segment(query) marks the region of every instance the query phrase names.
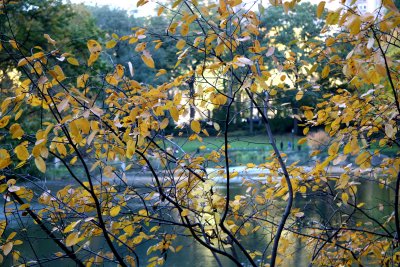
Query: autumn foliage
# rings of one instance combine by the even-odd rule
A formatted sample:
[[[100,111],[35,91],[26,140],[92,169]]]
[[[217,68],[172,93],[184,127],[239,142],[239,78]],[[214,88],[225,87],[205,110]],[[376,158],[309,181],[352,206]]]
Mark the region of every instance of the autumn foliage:
[[[400,93],[399,36],[400,12],[391,0],[384,0],[374,13],[361,13],[351,1],[342,1],[338,10],[325,9],[325,0],[309,13],[325,23],[319,38],[302,38],[284,47],[272,42],[266,44],[263,40],[273,34],[262,26],[261,20],[275,6],[282,6],[282,14],[296,12],[297,1],[269,1],[268,6],[256,6],[237,0],[202,1],[178,0],[159,7],[157,16],[167,16],[169,24],[158,32],[153,32],[140,25],[132,25],[132,34],[121,36],[111,32],[107,39],[87,38],[85,51],[66,50],[48,33],[34,36],[46,45],[29,47],[15,37],[11,28],[0,34],[0,53],[7,55],[13,66],[1,71],[18,73],[0,92],[0,191],[4,199],[4,215],[0,222],[0,261],[18,265],[41,264],[39,259],[25,255],[19,248],[29,242],[22,229],[12,230],[11,222],[26,216],[57,248],[57,252],[46,256],[54,260],[66,258],[78,266],[109,264],[124,266],[149,266],[168,265],[167,254],[185,250],[176,238],[181,235],[207,248],[214,256],[216,265],[221,265],[221,258],[236,266],[281,266],[292,255],[291,246],[298,240],[304,243],[307,262],[317,266],[345,266],[400,265],[399,248],[400,222],[399,206],[400,176],[399,139]],[[244,173],[232,170],[229,139],[237,103],[256,110],[266,131],[265,144],[271,147],[262,164],[247,163]],[[291,115],[301,125],[304,136],[299,144],[318,138],[315,132],[323,130],[321,145],[313,145],[303,161],[290,162],[287,155],[280,150],[270,126],[270,120],[280,108],[299,111]],[[144,84],[136,80],[132,63],[114,65],[112,48],[127,44],[135,59],[143,62],[145,68],[153,69],[154,84]],[[213,131],[224,140],[222,147],[210,146],[206,153],[186,153],[167,131],[168,127],[176,128],[188,141],[201,141]],[[41,183],[49,172],[54,171],[53,162],[59,162],[70,184],[56,191],[49,191]],[[173,72],[160,69],[152,54],[166,44],[175,47]],[[358,189],[368,183],[376,184],[383,193],[392,195],[386,203],[376,198],[366,202],[358,197]],[[0,18],[7,23],[19,1],[2,0],[0,4]],[[293,106],[280,106],[278,97],[293,92]],[[232,182],[239,177],[246,194],[234,195]],[[324,216],[311,215],[321,201],[331,213]],[[261,234],[257,249],[246,247],[256,232]],[[213,121],[210,112],[224,113],[224,120]],[[252,179],[249,173],[256,168],[259,172],[258,179]],[[147,246],[146,260],[137,250]],[[138,0],[137,7],[145,8],[148,1]],[[308,95],[316,99],[311,104],[303,102]],[[169,82],[159,83],[157,79],[164,75]],[[218,190],[217,181],[223,179],[222,190]],[[302,50],[301,55],[292,51],[293,46]],[[100,64],[106,64],[111,71],[104,71]],[[147,177],[141,173],[132,170],[146,170]]]

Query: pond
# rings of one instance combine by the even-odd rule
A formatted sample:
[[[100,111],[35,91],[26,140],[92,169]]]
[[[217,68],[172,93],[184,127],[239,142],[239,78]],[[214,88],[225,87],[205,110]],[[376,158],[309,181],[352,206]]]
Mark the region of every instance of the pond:
[[[205,266],[217,266],[215,259],[211,252],[192,239],[183,236],[179,236],[173,246],[183,245],[183,249],[177,253],[168,253],[165,266],[182,267]],[[52,241],[46,238],[39,228],[39,227],[33,224],[30,218],[26,217],[19,220],[13,220],[8,231],[11,232],[12,228],[19,229],[23,229],[20,234],[31,241],[31,243],[26,242],[17,249],[28,258],[35,258],[31,248],[35,248],[38,257],[51,259],[51,255],[59,250]],[[374,201],[385,203],[393,199],[390,190],[382,190],[379,186],[372,182],[365,182],[359,189],[357,193],[360,202],[370,203]],[[304,249],[305,245],[300,239],[291,240],[290,251],[292,251],[291,256],[286,258],[284,264],[279,266],[309,266],[310,251]],[[321,219],[331,216],[328,204],[322,199],[317,199],[314,209],[305,210],[305,217],[321,221]],[[261,243],[264,248],[264,246],[271,241],[268,235],[259,231],[246,237],[244,246],[252,250],[256,250]],[[141,261],[141,266],[146,266],[148,258],[147,249],[155,242],[150,241],[138,247],[137,252]],[[54,192],[69,184],[65,179],[64,181],[48,181],[41,184],[45,188]],[[44,261],[42,266],[74,266],[73,261],[56,259],[56,261]],[[232,195],[238,194],[242,195],[246,194],[246,187],[239,183],[232,184]],[[304,207],[310,204],[311,198],[296,197],[295,207]],[[105,245],[97,240],[92,240],[90,249],[95,251]],[[390,211],[381,212],[374,210],[371,215],[378,218],[384,218]],[[232,262],[225,258],[220,257],[223,266],[235,266]],[[217,184],[216,188],[223,193],[225,190],[225,184]],[[151,176],[142,176],[143,183],[151,181]],[[5,261],[5,266],[11,266],[11,260]]]

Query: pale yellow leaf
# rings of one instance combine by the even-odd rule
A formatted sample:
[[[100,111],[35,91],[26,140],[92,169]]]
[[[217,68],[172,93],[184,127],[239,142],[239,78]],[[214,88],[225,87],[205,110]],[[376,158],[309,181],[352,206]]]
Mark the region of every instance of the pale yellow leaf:
[[[10,253],[13,247],[13,242],[9,242],[7,243],[2,246],[3,248],[3,254],[6,256]]]
[[[75,232],[70,234],[69,234],[66,239],[65,242],[67,247],[68,246],[72,246],[76,244],[80,241],[79,237],[79,233]]]
[[[389,139],[390,138],[391,138],[395,137],[396,131],[396,129],[389,123],[388,122],[385,126],[385,133]]]
[[[35,160],[35,164],[39,171],[41,171],[43,173],[47,172],[46,171],[46,164],[44,160],[43,161],[42,157],[38,156],[40,157],[36,157]]]
[[[44,34],[44,37],[48,42],[49,43],[53,45],[56,45],[57,42],[50,37],[49,34]]]

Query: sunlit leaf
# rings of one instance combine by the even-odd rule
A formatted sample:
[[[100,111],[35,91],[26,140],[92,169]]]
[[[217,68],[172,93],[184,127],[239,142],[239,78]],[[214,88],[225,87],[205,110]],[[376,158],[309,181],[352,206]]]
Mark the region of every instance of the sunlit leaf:
[[[191,129],[196,133],[200,133],[201,129],[201,125],[200,125],[199,121],[195,120],[192,120],[190,126],[191,124]]]
[[[73,246],[79,242],[80,241],[79,234],[78,232],[74,232],[70,234],[69,234],[66,239],[65,242],[66,246]]]
[[[110,216],[114,217],[118,215],[121,209],[121,207],[119,206],[113,206],[115,207],[111,208],[110,212]]]
[[[151,68],[155,68],[154,60],[152,58],[148,53],[147,55],[143,54],[141,57],[143,61],[147,66]]]

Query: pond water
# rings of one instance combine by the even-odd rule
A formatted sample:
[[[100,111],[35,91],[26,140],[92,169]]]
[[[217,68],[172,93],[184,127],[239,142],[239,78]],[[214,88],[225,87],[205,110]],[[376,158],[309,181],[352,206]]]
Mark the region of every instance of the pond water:
[[[183,245],[183,249],[177,253],[168,253],[165,266],[178,267],[204,267],[218,266],[211,252],[192,239],[181,235],[177,239],[173,246]],[[38,258],[50,258],[52,254],[59,250],[51,240],[47,239],[38,226],[34,225],[30,217],[25,217],[20,220],[12,220],[8,232],[12,232],[12,228],[25,230],[19,232],[21,237],[31,239],[31,245],[26,242],[22,245],[18,246],[19,251],[28,258],[34,258],[35,256],[31,249],[34,248]],[[360,187],[357,193],[358,202],[364,202],[371,206],[376,206],[380,203],[388,203],[393,200],[393,191],[382,189],[376,184],[366,179]],[[313,208],[305,209],[305,217],[310,218],[315,218],[316,221],[321,221],[331,216],[333,211],[323,198],[314,197],[296,197],[295,203],[295,207],[313,206]],[[304,249],[305,244],[300,239],[292,240],[292,242],[290,250],[293,252],[291,256],[286,258],[284,263],[280,266],[293,266],[304,267],[309,265],[310,260],[310,251]],[[269,236],[259,231],[246,237],[243,245],[251,250],[261,249],[271,241]],[[50,180],[39,184],[48,190],[55,192],[69,184],[68,180],[60,180],[54,181]],[[155,242],[149,241],[143,245],[140,245],[137,249],[137,253],[141,261],[140,266],[146,266],[148,258],[155,255],[147,256],[147,249]],[[57,259],[57,261],[42,262],[42,266],[56,266],[60,267],[69,266],[75,266],[73,262],[65,259],[63,260]],[[371,216],[384,220],[391,211],[387,210],[379,211],[376,207],[369,212]],[[240,194],[245,196],[247,188],[240,183],[236,183],[232,185],[232,195]],[[106,245],[98,240],[92,240],[90,248],[95,251]],[[235,266],[232,262],[225,258],[220,257],[223,266]],[[151,182],[151,177],[142,174],[141,178],[143,183]],[[225,184],[218,184],[216,187],[218,191],[225,192]],[[258,152],[258,156],[246,154],[247,157],[255,157],[252,161],[258,163],[260,157]],[[9,258],[3,266],[12,266],[12,262]],[[4,214],[0,213],[0,217],[4,218]],[[285,206],[284,201],[280,205]],[[239,161],[244,159],[235,159]]]

